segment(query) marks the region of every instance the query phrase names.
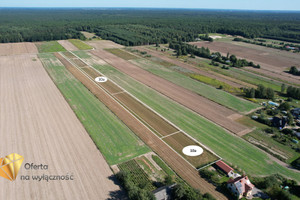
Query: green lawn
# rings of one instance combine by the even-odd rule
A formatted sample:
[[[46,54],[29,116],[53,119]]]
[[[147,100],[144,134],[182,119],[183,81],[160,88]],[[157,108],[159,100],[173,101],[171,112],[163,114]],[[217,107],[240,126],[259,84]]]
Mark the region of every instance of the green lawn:
[[[103,104],[91,93],[71,74],[60,63],[53,54],[40,54],[39,56],[44,64],[45,68],[52,78],[57,86],[80,120],[107,161],[110,165],[117,164],[121,162],[127,161],[137,156],[141,155],[150,151],[150,149],[126,126]]]
[[[36,45],[38,49],[39,53],[57,52],[65,51],[67,50],[56,41],[48,41],[50,42],[45,42],[37,43]]]
[[[69,39],[70,42],[80,50],[89,50],[94,48],[89,45],[85,43],[80,40],[76,39]]]
[[[148,105],[163,116],[178,126],[199,141],[208,147],[223,158],[228,162],[241,168],[251,175],[267,175],[277,173],[282,174],[300,181],[300,174],[292,171],[272,161],[266,154],[244,140],[228,133],[223,129],[208,121],[202,117],[192,112],[180,105],[165,97],[148,87],[139,83],[128,76],[118,71],[114,68],[108,65],[103,65],[101,66],[96,64],[93,66],[103,73],[139,99]]]
[[[131,60],[131,62],[152,73],[163,78],[183,87],[201,95],[213,101],[232,109],[241,112],[248,112],[256,108],[260,106],[250,102],[237,97],[233,95],[222,90],[217,89],[206,84],[204,84],[185,75],[162,66],[156,63],[150,61],[146,59],[134,59],[136,60]]]

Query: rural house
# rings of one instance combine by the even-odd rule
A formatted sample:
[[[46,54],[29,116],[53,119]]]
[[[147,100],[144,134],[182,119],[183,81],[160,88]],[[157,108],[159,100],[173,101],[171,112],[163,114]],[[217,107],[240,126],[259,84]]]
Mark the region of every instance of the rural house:
[[[239,198],[239,199],[243,197],[249,197],[252,195],[252,191],[254,187],[254,186],[250,181],[247,176],[241,176],[234,179],[230,179],[227,183],[227,187],[232,193],[233,194]]]
[[[223,172],[227,174],[227,176],[232,177],[234,169],[232,168],[222,161],[219,161],[214,164],[218,167],[216,168],[218,168],[223,171]]]

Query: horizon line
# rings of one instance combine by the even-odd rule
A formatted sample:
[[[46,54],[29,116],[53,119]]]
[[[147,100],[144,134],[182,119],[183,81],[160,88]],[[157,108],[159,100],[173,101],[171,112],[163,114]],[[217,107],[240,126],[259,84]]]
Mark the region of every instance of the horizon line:
[[[262,11],[273,12],[300,12],[300,10],[276,10],[256,9],[242,9],[234,8],[236,9],[224,8],[187,8],[167,7],[91,7],[93,6],[85,7],[77,6],[73,7],[65,6],[53,6],[49,7],[45,6],[27,7],[22,6],[18,7],[14,6],[7,6],[1,7],[0,5],[0,9],[14,8],[23,9],[48,9],[46,8],[51,9],[167,9],[186,10],[215,10],[234,11]]]

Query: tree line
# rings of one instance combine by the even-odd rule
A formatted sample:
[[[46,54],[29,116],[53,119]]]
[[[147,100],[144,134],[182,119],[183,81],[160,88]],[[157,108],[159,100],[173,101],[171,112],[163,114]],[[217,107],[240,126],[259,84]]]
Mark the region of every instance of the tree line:
[[[198,48],[197,46],[188,44],[180,41],[171,41],[169,44],[169,48],[176,50],[177,57],[179,56],[186,55],[190,54],[192,58],[193,57],[196,56],[211,59],[213,65],[219,66],[219,64],[215,64],[215,62],[228,65],[232,67],[238,67],[251,66],[255,68],[260,68],[260,65],[256,65],[252,62],[249,62],[245,59],[238,59],[235,55],[231,55],[227,52],[227,56],[222,56],[221,53],[217,52],[211,53],[209,49],[210,48],[203,48],[205,47]]]
[[[162,9],[60,9],[35,9],[1,8],[0,13],[0,42],[27,42],[76,38],[82,38],[83,36],[80,31],[94,32],[103,39],[108,39],[127,46],[161,43],[167,43],[173,40],[187,42],[192,41],[201,34],[210,33],[221,33],[235,35],[239,35],[248,38],[264,37],[294,42],[300,42],[300,25],[298,22],[300,19],[300,13],[290,13],[230,11],[196,10],[172,9],[174,10]]]

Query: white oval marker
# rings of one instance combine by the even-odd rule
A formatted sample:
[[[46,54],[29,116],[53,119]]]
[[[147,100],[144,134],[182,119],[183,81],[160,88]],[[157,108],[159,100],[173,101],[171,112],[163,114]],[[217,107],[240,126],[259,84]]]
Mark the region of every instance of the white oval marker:
[[[184,147],[182,151],[185,155],[190,156],[198,156],[202,154],[203,153],[203,149],[199,146],[193,145],[188,146]]]
[[[102,76],[104,77],[99,77],[95,78],[95,81],[98,82],[102,83],[107,81],[108,79],[109,78]]]

